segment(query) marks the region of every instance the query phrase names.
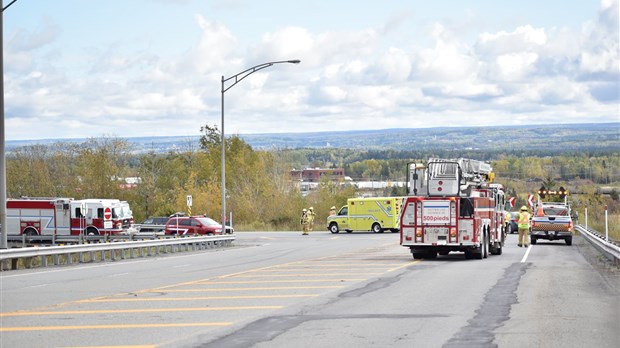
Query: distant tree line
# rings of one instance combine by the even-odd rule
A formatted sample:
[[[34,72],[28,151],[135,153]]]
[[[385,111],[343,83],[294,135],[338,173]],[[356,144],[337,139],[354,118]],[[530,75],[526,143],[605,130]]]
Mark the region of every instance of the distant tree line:
[[[355,188],[342,182],[321,181],[318,189],[303,197],[290,176],[290,170],[308,167],[344,168],[346,175],[358,180],[380,180],[405,181],[407,163],[425,161],[430,157],[451,158],[466,157],[490,161],[498,176],[497,181],[505,183],[509,193],[523,202],[529,192],[533,192],[543,179],[550,178],[576,189],[594,194],[596,186],[620,182],[620,156],[617,152],[567,153],[553,155],[530,152],[511,153],[435,150],[430,151],[343,149],[336,148],[314,149],[255,150],[237,135],[225,138],[227,209],[233,212],[234,227],[249,230],[287,230],[299,228],[300,209],[313,206],[318,215],[316,229],[324,229],[323,222],[331,205],[339,206],[345,204],[347,198],[356,196]],[[34,197],[115,198],[130,201],[137,222],[149,216],[167,216],[178,211],[186,211],[186,195],[193,195],[192,214],[204,214],[219,220],[221,209],[220,132],[216,126],[205,125],[202,129],[199,146],[188,143],[185,149],[164,154],[149,153],[136,155],[126,140],[106,137],[90,139],[82,144],[60,142],[49,145],[33,145],[16,148],[7,155],[7,191],[9,198],[28,196]],[[122,179],[135,176],[140,180],[134,188],[126,188]],[[405,195],[404,189],[394,188],[383,193],[387,195]],[[590,203],[603,204],[593,198]]]

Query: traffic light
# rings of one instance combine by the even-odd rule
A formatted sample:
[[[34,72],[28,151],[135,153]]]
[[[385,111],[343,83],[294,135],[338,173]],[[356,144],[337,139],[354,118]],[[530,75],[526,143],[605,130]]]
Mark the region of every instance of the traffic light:
[[[538,191],[538,195],[539,195],[541,199],[544,199],[547,193],[545,186],[543,185]]]

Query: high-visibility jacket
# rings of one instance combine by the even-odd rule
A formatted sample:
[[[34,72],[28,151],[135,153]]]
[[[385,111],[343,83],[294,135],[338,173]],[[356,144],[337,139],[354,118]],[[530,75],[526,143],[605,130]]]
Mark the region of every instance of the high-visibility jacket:
[[[531,227],[530,226],[530,217],[531,217],[530,213],[521,211],[519,214],[518,224],[518,228],[522,228],[522,229]]]

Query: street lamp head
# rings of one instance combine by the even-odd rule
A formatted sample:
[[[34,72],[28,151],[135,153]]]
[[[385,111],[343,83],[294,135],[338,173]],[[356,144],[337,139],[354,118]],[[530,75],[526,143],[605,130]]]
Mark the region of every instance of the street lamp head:
[[[288,60],[289,63],[299,64],[300,62],[300,60],[298,59],[294,59],[296,60]]]

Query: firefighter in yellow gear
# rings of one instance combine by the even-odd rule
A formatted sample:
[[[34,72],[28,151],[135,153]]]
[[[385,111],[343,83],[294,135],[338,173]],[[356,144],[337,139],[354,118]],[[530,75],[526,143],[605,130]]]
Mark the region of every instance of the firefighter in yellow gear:
[[[334,207],[333,205],[330,209],[329,214],[329,216],[335,216],[337,214],[336,209],[335,205]]]
[[[302,235],[307,235],[309,234],[308,231],[309,222],[307,210],[305,209],[306,208],[302,209],[302,215],[301,213],[300,223],[302,226],[302,231],[303,229]]]
[[[528,211],[528,209],[526,206],[522,206],[518,215],[518,245],[519,247],[523,246],[528,247],[529,243],[530,221],[531,215]]]
[[[313,209],[313,207],[309,207],[308,212],[308,227],[309,231],[313,231],[315,217],[315,213]]]

